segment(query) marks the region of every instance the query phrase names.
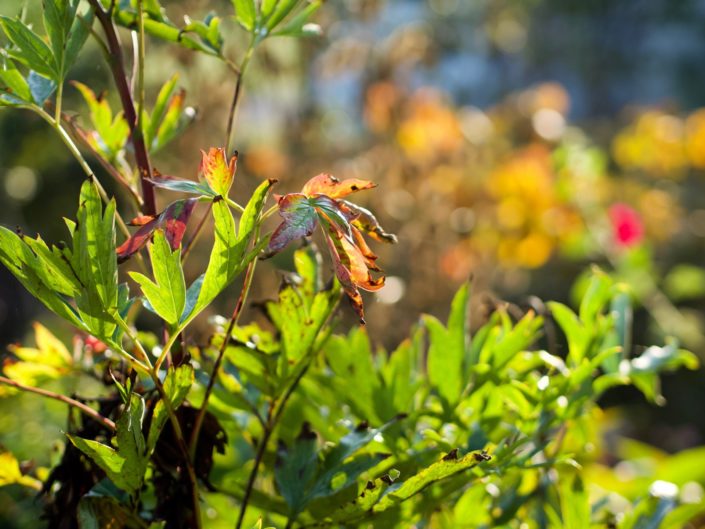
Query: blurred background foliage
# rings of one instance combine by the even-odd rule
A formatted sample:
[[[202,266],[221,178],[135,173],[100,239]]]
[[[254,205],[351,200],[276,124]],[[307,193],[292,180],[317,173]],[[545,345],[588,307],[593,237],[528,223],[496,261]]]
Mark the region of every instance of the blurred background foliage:
[[[399,245],[378,248],[388,276],[386,289],[366,299],[371,340],[392,350],[423,311],[445,317],[452,294],[467,277],[473,277],[473,326],[479,326],[502,299],[518,310],[529,307],[543,311],[542,298],[573,302],[582,292],[589,262],[632,285],[638,309],[635,313],[635,344],[660,342],[670,334],[705,359],[705,72],[701,67],[705,38],[705,5],[694,0],[602,0],[591,2],[556,0],[329,0],[317,16],[325,35],[311,39],[274,39],[263,44],[250,66],[234,135],[241,159],[234,189],[243,198],[265,178],[278,178],[279,193],[297,190],[310,177],[325,170],[341,178],[356,177],[377,181],[381,190],[366,197],[388,230],[398,233]],[[83,174],[54,134],[35,115],[5,110],[0,115],[0,221],[55,242],[66,236],[56,219],[72,214]],[[161,172],[194,179],[202,148],[221,145],[234,82],[231,73],[214,58],[150,41],[147,58],[148,99],[152,101],[164,80],[175,74],[196,117],[182,135],[152,161]],[[665,408],[647,408],[634,390],[613,391],[606,396],[607,415],[622,435],[638,438],[668,452],[705,444],[705,381],[702,371],[677,373],[664,379]],[[21,458],[48,464],[47,439],[58,438],[66,414],[61,405],[29,396],[0,400],[0,441]],[[0,270],[0,340],[6,345],[26,338],[36,317],[52,324],[5,270]],[[224,0],[163,2],[171,19],[180,20],[186,12],[200,19],[211,10],[223,15],[228,57],[241,58],[247,39],[230,16],[233,7]],[[98,93],[110,86],[110,75],[91,42],[68,78],[81,80]],[[261,267],[252,299],[271,298],[281,277],[274,269],[292,267],[290,251]],[[656,464],[665,455],[632,444],[619,448],[634,457],[647,457]],[[78,91],[67,87],[66,112],[87,111]],[[19,0],[5,0],[0,13],[13,16],[22,8]],[[191,266],[202,269],[208,251],[204,242],[200,263],[196,250]],[[40,2],[28,2],[28,19],[39,16]],[[6,490],[0,489],[0,519],[10,513],[4,511]]]

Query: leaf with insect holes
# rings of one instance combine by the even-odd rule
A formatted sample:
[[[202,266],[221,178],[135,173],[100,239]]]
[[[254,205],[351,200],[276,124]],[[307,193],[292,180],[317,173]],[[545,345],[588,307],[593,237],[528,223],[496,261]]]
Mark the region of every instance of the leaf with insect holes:
[[[227,196],[233,182],[237,164],[237,154],[234,154],[228,162],[224,148],[210,148],[208,152],[202,151],[202,159],[200,169],[203,176],[213,190],[218,194],[223,196]]]
[[[322,173],[309,180],[304,186],[301,193],[291,193],[278,198],[279,213],[283,220],[271,236],[266,252],[267,257],[278,253],[295,240],[310,236],[320,223],[334,264],[335,273],[360,320],[364,323],[363,302],[358,289],[376,291],[384,286],[384,275],[377,279],[372,278],[370,270],[381,271],[376,264],[377,257],[371,250],[362,236],[362,232],[370,234],[373,238],[386,242],[396,242],[396,237],[384,231],[375,217],[368,210],[339,199],[357,191],[374,188],[375,184],[366,180],[356,179],[338,180],[330,174]]]
[[[161,213],[155,216],[142,216],[133,220],[133,225],[142,226],[117,249],[118,262],[124,262],[147,244],[156,229],[162,228],[172,250],[176,250],[180,245],[185,232],[187,223],[198,200],[193,198],[175,201],[171,204]]]

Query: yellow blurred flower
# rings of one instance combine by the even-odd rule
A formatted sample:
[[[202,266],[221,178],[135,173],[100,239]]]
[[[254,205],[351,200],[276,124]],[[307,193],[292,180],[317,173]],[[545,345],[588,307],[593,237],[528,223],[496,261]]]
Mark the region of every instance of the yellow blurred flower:
[[[453,153],[463,145],[463,136],[460,121],[453,109],[446,105],[439,93],[433,90],[426,89],[418,92],[409,100],[406,106],[406,117],[400,124],[397,133],[397,142],[411,159],[420,162],[425,162],[441,156]]]
[[[680,118],[657,110],[649,110],[639,116],[635,123],[622,130],[614,140],[612,148],[615,159],[619,165],[626,169],[640,169],[653,176],[677,179],[682,178],[684,170],[688,164],[684,142],[684,124]]]

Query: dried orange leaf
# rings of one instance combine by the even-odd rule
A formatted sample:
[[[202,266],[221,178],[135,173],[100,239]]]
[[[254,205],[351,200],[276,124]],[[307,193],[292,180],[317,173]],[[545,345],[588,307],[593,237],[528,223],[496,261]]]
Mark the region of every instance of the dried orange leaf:
[[[343,197],[357,191],[374,188],[377,185],[370,181],[358,179],[348,179],[341,181],[329,174],[325,173],[321,173],[308,181],[304,186],[302,193],[310,197],[317,195],[325,195],[334,199]]]

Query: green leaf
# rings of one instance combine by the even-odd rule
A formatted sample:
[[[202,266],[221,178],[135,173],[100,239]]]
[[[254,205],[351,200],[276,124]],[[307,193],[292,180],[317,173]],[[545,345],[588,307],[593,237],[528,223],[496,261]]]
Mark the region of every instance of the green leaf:
[[[5,93],[2,97],[7,96],[21,100],[22,102],[31,103],[33,99],[28,83],[16,68],[12,60],[6,59],[2,68],[0,68],[0,79]]]
[[[269,18],[266,21],[266,26],[271,32],[283,19],[287,17],[300,1],[301,0],[279,0],[276,5],[276,7]]]
[[[281,495],[294,513],[300,512],[307,502],[308,489],[318,469],[318,448],[317,435],[305,427],[292,446],[288,448],[284,445],[280,445],[274,473],[277,486]]]
[[[103,215],[101,199],[96,186],[90,179],[82,185],[77,216],[76,228],[73,232],[73,252],[65,251],[70,257],[72,267],[84,287],[76,298],[77,309],[95,337],[108,339],[111,337],[116,326],[113,316],[117,310],[117,294],[118,288],[115,223],[115,201],[111,199]]]
[[[58,59],[57,64],[60,67],[66,44],[66,36],[70,29],[75,11],[67,0],[42,0],[44,26],[46,30],[54,57]]]
[[[591,515],[589,499],[582,481],[578,476],[572,479],[565,479],[561,480],[560,489],[560,501],[563,527],[574,529],[591,529]]]
[[[546,303],[551,310],[551,314],[558,324],[565,335],[568,343],[569,350],[568,355],[573,365],[578,365],[581,359],[586,355],[590,334],[572,310],[563,304],[555,302]]]
[[[89,35],[94,19],[94,14],[93,10],[89,10],[84,16],[76,16],[71,28],[69,35],[64,58],[63,75],[64,79],[70,68],[75,62],[80,51],[83,47]]]
[[[60,76],[51,50],[39,36],[21,22],[5,16],[0,16],[0,23],[9,40],[18,48],[16,49],[7,50],[9,54],[16,59],[42,75],[56,81]]]
[[[318,24],[309,23],[310,18],[322,5],[322,1],[313,1],[307,6],[293,17],[283,28],[273,33],[272,36],[307,37],[321,35],[322,31]]]
[[[259,221],[263,208],[269,193],[276,180],[268,179],[260,184],[255,190],[247,204],[239,222],[237,242],[245,248],[249,245]]]
[[[31,294],[53,312],[70,322],[79,329],[89,330],[74,309],[66,300],[62,294],[69,294],[58,289],[62,277],[57,276],[54,281],[49,281],[49,268],[46,261],[37,256],[19,236],[5,228],[0,226],[0,260]],[[66,284],[70,284],[69,279],[64,277]],[[53,270],[59,270],[59,267],[54,267]]]
[[[143,293],[154,310],[160,316],[170,325],[176,327],[183,313],[186,299],[186,290],[183,271],[181,263],[181,250],[172,251],[162,229],[155,230],[153,241],[150,247],[150,254],[154,277],[154,281],[137,272],[130,272],[130,276],[140,285]]]
[[[467,356],[469,337],[468,316],[469,286],[466,282],[456,294],[452,303],[447,329],[436,319],[431,316],[424,316],[424,322],[429,333],[429,346],[427,366],[429,379],[444,400],[451,405],[457,403],[463,388],[464,376],[463,364]]]
[[[205,44],[183,32],[182,29],[177,27],[170,22],[164,20],[159,20],[145,17],[144,22],[144,28],[146,33],[156,38],[177,44],[185,48],[204,53],[213,56],[218,56],[218,52]],[[131,30],[137,26],[138,16],[136,10],[116,9],[113,16],[115,21],[120,25]]]
[[[580,304],[579,315],[580,319],[584,324],[588,325],[592,323],[596,320],[597,315],[601,313],[612,296],[612,289],[613,283],[610,277],[599,269],[595,268],[592,273],[589,284]]]
[[[261,0],[261,5],[260,12],[262,17],[267,18],[272,12],[277,3],[278,0]]]
[[[173,410],[178,409],[184,401],[193,383],[194,377],[193,368],[189,365],[184,364],[176,368],[170,368],[167,373],[164,383],[164,390]],[[147,453],[151,454],[157,443],[162,430],[168,419],[167,409],[162,399],[160,399],[155,406],[150,424],[147,442]]]
[[[105,471],[109,479],[119,487],[132,495],[136,495],[141,488],[148,461],[148,456],[143,435],[141,431],[145,408],[143,399],[138,394],[132,394],[129,407],[124,410],[116,424],[116,430],[117,450],[96,441],[67,434],[70,441],[101,468]]]
[[[145,131],[145,140],[147,144],[151,148],[157,135],[157,133],[166,113],[167,106],[175,90],[178,79],[178,74],[174,74],[169,80],[167,80],[161,88],[157,98],[149,120],[149,125]]]
[[[431,465],[403,482],[399,485],[389,489],[387,493],[378,503],[374,505],[373,510],[376,513],[384,511],[411,497],[420,492],[432,483],[448,478],[471,468],[475,467],[485,460],[487,456],[475,452],[471,452],[458,459],[446,458]]]
[[[163,119],[160,120],[158,127],[149,145],[151,151],[155,152],[161,149],[178,135],[193,118],[195,115],[187,113],[184,109],[184,104],[185,92],[181,90],[171,97],[166,108]],[[153,124],[153,118],[150,122],[151,127]]]
[[[256,9],[254,0],[233,0],[233,4],[237,21],[248,31],[252,32],[255,27],[256,17]]]
[[[243,268],[242,257],[238,246],[234,220],[231,211],[224,200],[219,200],[213,203],[212,210],[214,221],[214,232],[215,240],[196,305],[195,312],[206,306],[233,280],[237,272]]]
[[[615,355],[603,363],[603,367],[607,373],[614,373],[618,371],[620,359],[627,357],[631,350],[631,341],[633,314],[631,302],[631,296],[620,286],[618,291],[611,301],[610,312],[614,321],[614,326],[608,334],[603,347],[617,345],[621,347],[622,351],[622,355]]]
[[[246,254],[252,239],[269,191],[275,181],[269,180],[264,182],[256,189],[246,207],[240,220],[239,229],[236,233],[234,220],[231,211],[224,200],[216,200],[213,204],[212,209],[214,224],[215,239],[207,268],[192,312],[182,318],[182,326],[186,324],[192,319],[232,282],[235,277],[243,270],[252,259],[256,258],[256,254]]]

